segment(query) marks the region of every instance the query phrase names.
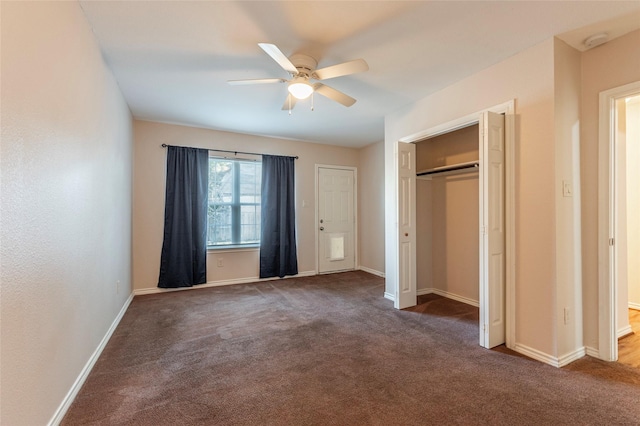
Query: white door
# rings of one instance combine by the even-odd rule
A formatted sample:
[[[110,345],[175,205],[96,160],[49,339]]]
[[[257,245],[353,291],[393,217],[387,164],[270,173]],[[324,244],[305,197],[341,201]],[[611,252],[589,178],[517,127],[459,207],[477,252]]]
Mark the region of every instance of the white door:
[[[415,191],[416,176],[415,163],[415,145],[411,143],[396,142],[396,161],[398,204],[397,219],[398,257],[398,272],[394,308],[399,309],[415,306],[417,302],[416,285],[416,237],[415,222],[416,214]]]
[[[486,348],[492,348],[505,342],[505,207],[504,163],[505,159],[504,150],[504,116],[489,112],[484,112],[480,121],[480,174],[479,178],[480,192],[480,293],[480,345]]]
[[[354,194],[355,188],[354,169],[345,169],[318,167],[318,174],[318,257],[318,263],[319,273],[326,273],[347,270],[353,270],[355,266],[355,227]]]

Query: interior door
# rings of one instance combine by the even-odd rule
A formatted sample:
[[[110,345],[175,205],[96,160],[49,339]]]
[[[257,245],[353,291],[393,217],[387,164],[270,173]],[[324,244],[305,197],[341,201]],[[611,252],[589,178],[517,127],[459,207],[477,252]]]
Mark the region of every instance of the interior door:
[[[496,113],[484,112],[480,123],[480,193],[480,254],[480,345],[487,348],[492,348],[505,342],[505,202],[505,169],[504,116]]]
[[[319,257],[318,262],[319,273],[327,273],[355,269],[355,247],[354,170],[346,169],[318,167],[318,174],[318,253]]]
[[[416,285],[416,232],[415,228],[416,208],[415,194],[416,174],[415,145],[411,143],[396,142],[396,160],[398,205],[397,218],[398,264],[398,273],[394,307],[400,309],[415,306],[417,302]]]

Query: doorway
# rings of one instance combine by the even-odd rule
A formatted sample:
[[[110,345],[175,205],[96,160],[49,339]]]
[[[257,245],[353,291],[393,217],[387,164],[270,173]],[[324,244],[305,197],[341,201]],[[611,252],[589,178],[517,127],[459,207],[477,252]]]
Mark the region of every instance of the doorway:
[[[599,357],[604,360],[636,363],[640,367],[640,360],[637,355],[640,351],[640,339],[634,334],[640,332],[637,319],[640,306],[640,219],[637,214],[640,204],[640,190],[636,187],[640,177],[638,169],[640,162],[640,81],[600,93],[600,183],[601,193],[599,209],[601,217],[599,225],[599,256],[602,263],[599,294],[601,310],[599,317]]]
[[[640,93],[615,100],[615,116],[616,180],[618,188],[616,211],[616,222],[620,224],[618,228],[616,249],[617,303],[616,315],[617,319],[618,362],[640,368],[640,338],[635,334],[640,332],[640,295],[640,230],[640,191],[637,184],[640,180],[640,174],[637,167],[640,162]]]
[[[351,167],[316,165],[316,213],[317,269],[319,274],[331,273],[351,270],[355,269],[356,261],[356,248],[357,234],[356,217],[357,213],[356,190],[357,169]]]

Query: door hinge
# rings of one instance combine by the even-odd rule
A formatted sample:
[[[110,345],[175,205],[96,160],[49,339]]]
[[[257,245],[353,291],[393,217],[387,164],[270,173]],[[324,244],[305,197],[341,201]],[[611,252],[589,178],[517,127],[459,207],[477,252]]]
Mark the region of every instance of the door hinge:
[[[609,246],[614,246],[614,238],[610,238],[609,241]]]
[[[486,332],[486,324],[483,324],[482,329],[483,327],[483,333]]]

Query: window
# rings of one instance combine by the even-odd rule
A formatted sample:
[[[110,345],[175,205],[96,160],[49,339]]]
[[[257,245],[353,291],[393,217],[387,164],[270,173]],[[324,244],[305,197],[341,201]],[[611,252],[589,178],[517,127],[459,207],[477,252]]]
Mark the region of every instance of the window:
[[[256,161],[228,159],[209,157],[209,196],[207,238],[207,246],[216,247],[242,245],[255,245],[260,243],[260,217],[261,173],[261,163]]]

